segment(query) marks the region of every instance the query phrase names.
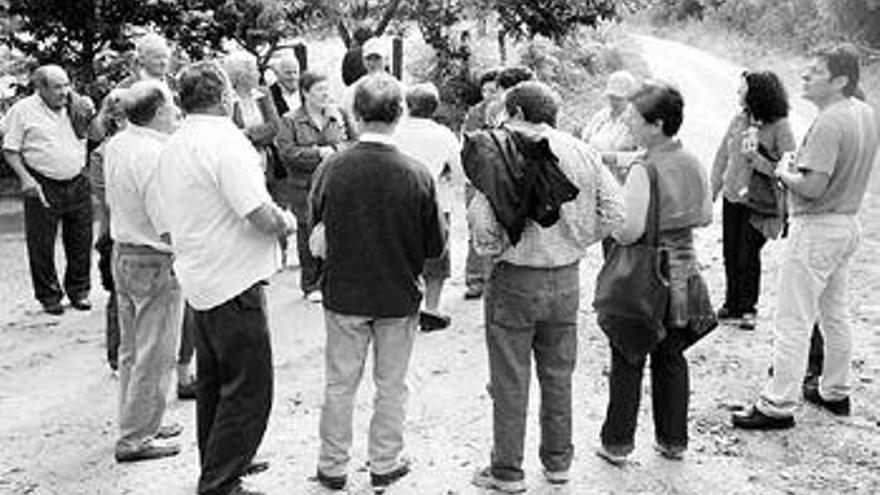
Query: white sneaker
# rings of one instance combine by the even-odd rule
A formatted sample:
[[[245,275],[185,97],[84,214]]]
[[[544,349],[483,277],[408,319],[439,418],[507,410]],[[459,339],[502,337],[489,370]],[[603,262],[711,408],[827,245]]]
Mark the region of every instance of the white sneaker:
[[[323,299],[322,292],[319,290],[309,292],[306,296],[306,298],[309,302],[316,303],[321,303]]]
[[[563,471],[551,471],[544,469],[543,474],[545,478],[550,484],[559,485],[568,483],[570,479],[569,471],[565,470]]]

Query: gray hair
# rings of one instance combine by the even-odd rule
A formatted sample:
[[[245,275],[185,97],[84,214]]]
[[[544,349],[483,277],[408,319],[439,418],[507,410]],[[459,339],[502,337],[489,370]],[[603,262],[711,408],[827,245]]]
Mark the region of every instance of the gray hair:
[[[170,53],[170,49],[165,38],[159,34],[150,32],[141,37],[136,44],[136,51],[138,59],[143,59],[148,53],[155,52],[159,52]]]
[[[239,50],[231,53],[222,59],[222,66],[226,73],[231,83],[235,86],[237,82],[244,75],[250,72],[257,72],[257,58],[252,54],[243,50]]]
[[[145,80],[134,83],[122,96],[122,101],[126,116],[131,123],[142,126],[148,125],[155,117],[159,109],[168,103],[172,98],[170,91],[164,83],[153,80]]]

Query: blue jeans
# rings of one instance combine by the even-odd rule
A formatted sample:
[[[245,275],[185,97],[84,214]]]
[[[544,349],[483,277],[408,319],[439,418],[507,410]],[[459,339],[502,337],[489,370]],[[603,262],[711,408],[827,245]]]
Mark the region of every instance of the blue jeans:
[[[321,442],[318,470],[325,475],[340,476],[346,473],[352,439],[352,422],[355,396],[363,374],[364,367],[371,342],[374,356],[373,377],[376,388],[373,415],[369,426],[368,452],[371,472],[382,475],[397,468],[403,447],[403,424],[405,417],[405,404],[408,392],[405,380],[419,317],[415,315],[398,318],[379,318],[345,315],[325,310],[327,337],[325,349],[325,391],[319,426]]]
[[[141,247],[132,250],[126,245],[117,243],[114,249],[114,273],[120,333],[119,358],[119,420],[120,436],[116,448],[117,453],[136,451],[157,432],[166,408],[166,399],[173,369],[182,316],[183,300],[179,285],[172,271],[172,255]]]
[[[543,466],[550,472],[569,470],[574,450],[572,442],[572,378],[577,356],[577,327],[579,300],[579,272],[577,263],[558,268],[534,268],[518,266],[502,262],[493,267],[485,296],[485,316],[490,378],[489,391],[493,401],[493,448],[491,458],[491,472],[496,478],[506,480],[521,480],[524,476],[522,465],[532,359],[533,355],[541,391],[540,417],[541,437],[539,455]]]
[[[688,440],[687,429],[687,417],[689,394],[688,364],[683,354],[685,343],[681,330],[671,329],[650,355],[651,359],[652,407],[654,419],[656,442],[664,446],[686,448]],[[633,363],[611,345],[611,371],[609,377],[609,401],[605,420],[601,432],[601,440],[604,446],[622,454],[629,454],[634,448],[634,440],[641,395],[643,373],[646,357]]]

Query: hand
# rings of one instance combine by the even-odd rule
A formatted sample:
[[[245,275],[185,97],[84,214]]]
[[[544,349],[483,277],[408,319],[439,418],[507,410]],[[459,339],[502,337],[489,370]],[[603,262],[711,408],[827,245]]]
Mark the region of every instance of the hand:
[[[40,184],[30,175],[27,175],[22,179],[21,188],[23,196],[28,197],[34,197],[38,198],[42,205],[48,208],[50,205],[47,200]]]

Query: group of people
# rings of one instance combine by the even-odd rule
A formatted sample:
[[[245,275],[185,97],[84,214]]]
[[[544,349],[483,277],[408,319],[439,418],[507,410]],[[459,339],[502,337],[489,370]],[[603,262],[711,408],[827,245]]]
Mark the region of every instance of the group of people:
[[[459,185],[464,183],[469,233],[465,299],[483,298],[493,425],[490,464],[473,475],[473,484],[511,494],[527,489],[522,467],[532,361],[540,384],[540,460],[548,483],[566,484],[572,461],[572,377],[576,365],[580,295],[579,263],[591,245],[602,241],[605,252],[638,242],[656,229],[671,290],[662,339],[636,355],[612,339],[608,406],[596,454],[614,464],[624,463],[634,448],[644,366],[650,357],[656,450],[667,459],[681,460],[688,447],[688,326],[694,316],[689,280],[699,272],[692,231],[712,222],[712,202],[722,193],[727,291],[718,315],[754,329],[763,242],[788,232],[776,310],[773,375],[753,407],[731,418],[736,428],[769,429],[793,427],[812,330],[824,334],[824,360],[818,379],[803,389],[803,398],[836,414],[849,414],[851,335],[847,310],[847,270],[860,238],[857,214],[880,141],[872,108],[858,99],[859,58],[848,45],[817,52],[804,76],[804,96],[821,111],[798,148],[787,123],[787,94],[773,72],[744,72],[739,93],[741,106],[724,137],[710,174],[676,137],[684,118],[684,98],[674,86],[620,72],[609,76],[608,105],[576,136],[557,129],[560,97],[523,66],[487,72],[479,81],[484,99],[467,114],[461,136],[431,120],[440,98],[432,83],[405,86],[385,72],[385,53],[373,40],[359,40],[365,71],[335,104],[325,74],[303,71],[292,54],[274,60],[275,84],[263,89],[253,56],[236,52],[221,60],[192,63],[168,78],[165,41],[150,34],[139,48],[140,70],[106,98],[99,111],[72,91],[65,71],[54,64],[34,72],[35,93],[16,104],[4,120],[3,154],[23,182],[27,247],[36,297],[48,313],[60,314],[65,293],[75,309],[87,310],[93,222],[89,172],[104,199],[98,211],[106,288],[112,291],[108,354],[120,377],[118,462],[130,462],[176,455],[182,427],[161,421],[176,362],[180,385],[195,389],[201,494],[249,494],[241,479],[268,466],[253,460],[266,429],[273,398],[272,352],[264,287],[282,265],[288,237],[295,232],[303,297],[324,306],[325,380],[316,481],[330,490],[344,490],[348,480],[355,395],[372,345],[375,398],[368,436],[370,483],[378,492],[410,473],[411,463],[403,454],[407,370],[417,331],[445,328],[452,320],[439,309],[444,280],[450,276],[448,225]],[[776,210],[758,208],[751,199],[755,173],[768,177]],[[54,243],[59,222],[68,263],[62,289],[54,269]],[[183,341],[195,348],[196,378],[190,371]],[[93,159],[87,168],[86,139],[94,143]]]

